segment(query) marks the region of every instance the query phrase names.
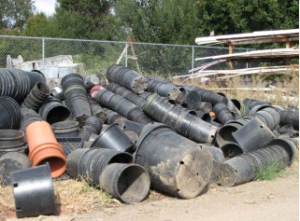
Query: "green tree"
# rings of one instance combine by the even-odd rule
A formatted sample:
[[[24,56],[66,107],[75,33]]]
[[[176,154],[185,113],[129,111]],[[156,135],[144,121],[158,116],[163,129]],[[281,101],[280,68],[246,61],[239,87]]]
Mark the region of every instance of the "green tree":
[[[7,28],[12,29],[16,29],[20,31],[22,31],[26,23],[26,20],[32,15],[33,15],[34,10],[33,1],[31,0],[1,0],[0,7],[0,30],[7,29]]]

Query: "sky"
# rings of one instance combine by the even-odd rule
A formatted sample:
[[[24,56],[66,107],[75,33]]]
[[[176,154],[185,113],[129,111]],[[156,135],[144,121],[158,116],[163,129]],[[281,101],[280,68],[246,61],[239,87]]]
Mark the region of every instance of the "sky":
[[[55,6],[56,0],[34,0],[35,2],[36,11],[39,12],[43,12],[48,16],[53,15],[55,11]]]

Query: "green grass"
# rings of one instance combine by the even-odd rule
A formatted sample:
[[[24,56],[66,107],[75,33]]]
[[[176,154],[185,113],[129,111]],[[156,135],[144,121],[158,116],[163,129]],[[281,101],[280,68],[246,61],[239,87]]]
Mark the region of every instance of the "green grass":
[[[282,168],[283,168],[282,164],[277,161],[275,161],[271,163],[270,166],[265,167],[260,169],[261,170],[256,171],[256,176],[255,180],[272,180],[277,177],[282,175],[283,171]]]

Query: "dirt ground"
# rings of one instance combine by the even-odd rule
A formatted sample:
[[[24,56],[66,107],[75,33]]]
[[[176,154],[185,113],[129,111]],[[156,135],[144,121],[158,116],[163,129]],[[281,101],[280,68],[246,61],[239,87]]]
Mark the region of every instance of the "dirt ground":
[[[84,221],[88,220],[103,221],[129,220],[132,221],[162,221],[193,220],[216,221],[220,220],[233,221],[248,221],[257,220],[272,221],[276,220],[285,221],[294,221],[299,220],[299,162],[295,162],[292,167],[289,168],[278,177],[270,181],[256,181],[234,187],[222,187],[215,184],[211,184],[207,192],[197,198],[188,200],[182,200],[152,192],[149,198],[143,202],[133,205],[121,205],[116,207],[106,208],[102,208],[96,211],[79,215],[77,214],[72,214],[56,216],[42,216],[35,218],[28,218],[23,220],[42,221]],[[13,218],[8,220],[18,220]]]

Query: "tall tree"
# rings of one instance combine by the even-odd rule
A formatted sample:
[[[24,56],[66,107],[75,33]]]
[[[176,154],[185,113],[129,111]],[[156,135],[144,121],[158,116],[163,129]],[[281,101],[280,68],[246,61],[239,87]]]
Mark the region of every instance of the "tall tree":
[[[26,21],[32,14],[33,16],[34,8],[35,10],[33,3],[35,3],[31,0],[1,0],[0,7],[0,28],[1,30],[9,28],[10,29],[16,29],[20,31],[22,31],[26,23]]]

